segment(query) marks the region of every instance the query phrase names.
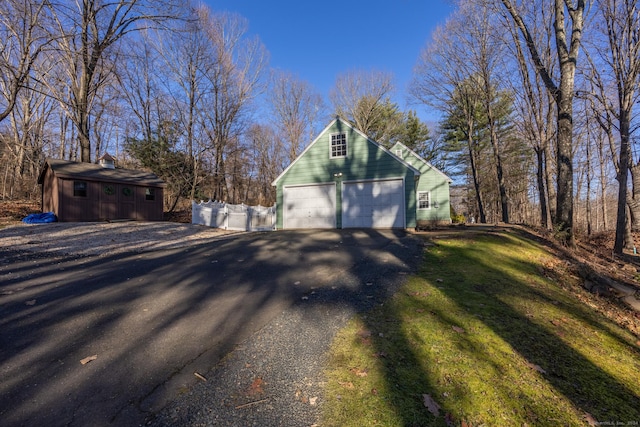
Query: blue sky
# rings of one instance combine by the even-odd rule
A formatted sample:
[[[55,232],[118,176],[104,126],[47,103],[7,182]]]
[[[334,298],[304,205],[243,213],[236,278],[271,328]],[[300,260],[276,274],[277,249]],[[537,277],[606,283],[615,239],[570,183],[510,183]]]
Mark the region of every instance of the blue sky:
[[[444,22],[454,8],[449,0],[371,0],[367,1],[343,0],[327,0],[320,2],[300,0],[206,0],[206,4],[215,11],[237,12],[248,20],[250,35],[258,35],[270,53],[270,65],[293,73],[310,84],[327,99],[337,75],[350,70],[361,69],[367,70],[375,69],[394,73],[397,91],[393,99],[403,108],[416,109],[421,117],[426,118],[433,115],[424,107],[406,105],[406,87],[410,80],[413,66],[435,27]]]

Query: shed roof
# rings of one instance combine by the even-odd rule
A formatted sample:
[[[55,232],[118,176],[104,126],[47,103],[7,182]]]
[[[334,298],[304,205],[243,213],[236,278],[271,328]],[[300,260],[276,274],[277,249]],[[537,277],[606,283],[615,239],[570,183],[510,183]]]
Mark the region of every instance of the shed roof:
[[[105,168],[98,164],[79,162],[75,162],[49,158],[47,159],[38,179],[39,184],[43,184],[45,173],[49,167],[58,178],[79,179],[83,179],[89,181],[93,181],[121,183],[128,183],[134,185],[144,185],[156,187],[165,187],[166,185],[158,176],[153,173],[144,171],[124,169],[120,168],[112,169]]]

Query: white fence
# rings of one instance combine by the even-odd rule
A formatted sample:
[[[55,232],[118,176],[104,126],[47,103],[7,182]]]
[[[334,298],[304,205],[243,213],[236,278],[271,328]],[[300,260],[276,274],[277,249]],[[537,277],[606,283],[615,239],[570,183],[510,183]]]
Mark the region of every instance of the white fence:
[[[243,204],[237,205],[233,205],[222,202],[211,201],[198,203],[192,200],[192,224],[196,224],[229,230],[248,231],[270,231],[275,229],[276,221],[276,211],[275,207],[247,206]]]

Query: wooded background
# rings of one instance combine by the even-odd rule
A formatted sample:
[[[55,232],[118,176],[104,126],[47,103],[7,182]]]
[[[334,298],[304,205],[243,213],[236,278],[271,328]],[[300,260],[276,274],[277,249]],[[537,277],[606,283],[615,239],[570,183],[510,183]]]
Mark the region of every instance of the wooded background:
[[[165,206],[169,211],[198,199],[269,205],[276,199],[271,183],[335,115],[340,115],[371,138],[387,146],[399,140],[454,179],[457,215],[480,222],[524,223],[552,230],[561,241],[573,246],[575,234],[616,229],[615,252],[634,246],[630,231],[640,228],[640,159],[637,148],[638,117],[635,111],[640,81],[640,14],[637,0],[539,0],[535,1],[481,0],[458,1],[456,11],[433,34],[418,57],[408,95],[416,109],[430,108],[442,120],[427,125],[411,110],[403,111],[395,101],[394,75],[377,70],[350,70],[339,75],[330,94],[320,94],[307,82],[285,70],[270,69],[267,49],[257,38],[247,36],[247,22],[243,17],[176,0],[82,1],[4,0],[0,6],[0,197],[4,199],[39,199],[37,176],[46,157],[92,162],[107,151],[116,158],[118,167],[150,169],[168,183]]]

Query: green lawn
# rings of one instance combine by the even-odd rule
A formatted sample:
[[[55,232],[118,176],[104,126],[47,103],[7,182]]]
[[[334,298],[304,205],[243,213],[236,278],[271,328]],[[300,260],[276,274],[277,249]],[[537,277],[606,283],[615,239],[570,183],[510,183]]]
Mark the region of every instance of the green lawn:
[[[640,353],[635,336],[599,314],[578,298],[580,290],[568,282],[577,279],[558,273],[557,261],[544,247],[513,232],[467,235],[440,239],[426,249],[420,274],[410,277],[402,289],[387,303],[353,320],[336,338],[332,346],[327,374],[328,382],[322,426],[527,426],[640,425]]]

